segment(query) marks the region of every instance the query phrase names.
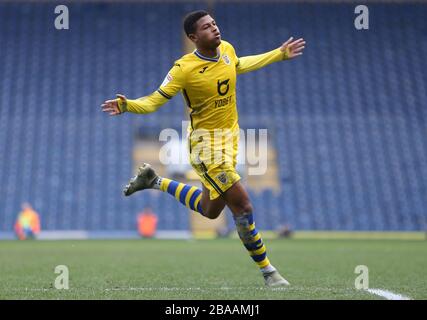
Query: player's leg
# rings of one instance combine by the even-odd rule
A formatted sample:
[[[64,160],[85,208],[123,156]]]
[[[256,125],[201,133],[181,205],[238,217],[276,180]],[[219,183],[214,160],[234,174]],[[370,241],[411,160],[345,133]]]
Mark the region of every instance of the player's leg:
[[[225,203],[224,199],[218,198],[211,201],[209,191],[204,185],[202,190],[194,186],[189,185],[167,178],[158,176],[150,165],[144,163],[138,170],[138,174],[130,180],[129,184],[124,187],[124,194],[128,196],[138,191],[146,189],[156,189],[168,193],[176,198],[180,202],[187,207],[199,213],[208,218],[213,219],[217,218],[224,208],[225,207]]]
[[[227,205],[230,209],[232,211],[238,234],[241,240],[248,251],[251,257],[258,266],[263,274],[267,286],[276,286],[287,285],[289,284],[279,273],[270,262],[267,256],[266,248],[261,237],[255,226],[253,212],[253,208],[247,192],[241,183],[239,180],[223,193],[223,197]]]
[[[204,216],[210,219],[215,219],[220,215],[224,208],[226,204],[224,199],[221,197],[219,197],[213,200],[210,199],[210,191],[204,184],[203,187],[201,203]]]

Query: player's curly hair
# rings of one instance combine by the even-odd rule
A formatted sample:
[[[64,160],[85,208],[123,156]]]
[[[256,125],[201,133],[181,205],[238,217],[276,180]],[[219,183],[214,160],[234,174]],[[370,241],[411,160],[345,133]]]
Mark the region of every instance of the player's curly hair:
[[[185,16],[183,26],[184,24],[184,30],[187,36],[195,32],[195,25],[198,20],[203,17],[210,14],[206,11],[202,10],[198,10],[189,13]]]

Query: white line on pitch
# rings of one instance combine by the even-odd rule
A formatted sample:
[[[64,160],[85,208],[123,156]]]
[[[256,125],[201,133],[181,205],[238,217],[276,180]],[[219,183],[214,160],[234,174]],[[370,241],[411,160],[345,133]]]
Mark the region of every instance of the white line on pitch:
[[[367,289],[368,292],[385,298],[388,300],[411,300],[411,298],[398,294],[394,293],[390,291],[379,289]]]

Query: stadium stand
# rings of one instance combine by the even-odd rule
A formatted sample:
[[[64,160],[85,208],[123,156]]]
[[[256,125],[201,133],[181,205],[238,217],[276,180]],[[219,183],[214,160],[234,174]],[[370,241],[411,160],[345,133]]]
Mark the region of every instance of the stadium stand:
[[[285,223],[298,230],[425,230],[427,223],[426,203],[427,195],[427,31],[426,6],[418,4],[370,5],[370,30],[359,31],[354,28],[354,5],[345,4],[255,4],[222,3],[215,6],[215,15],[225,40],[234,43],[238,56],[260,53],[276,47],[290,36],[303,36],[307,42],[306,53],[297,61],[273,65],[238,79],[238,100],[240,121],[243,128],[268,128],[276,153],[281,187],[279,193],[268,190],[251,192],[259,229],[274,229]],[[154,114],[145,116],[125,115],[111,119],[100,111],[100,103],[118,92],[136,98],[155,90],[175,60],[182,55],[181,19],[186,12],[199,8],[195,3],[139,4],[70,4],[70,30],[56,30],[53,25],[54,5],[1,3],[0,8],[0,219],[0,231],[11,231],[21,204],[27,200],[39,212],[44,230],[132,230],[136,228],[136,213],[148,204],[158,216],[158,229],[188,230],[189,226],[188,210],[169,196],[154,192],[147,192],[128,198],[122,196],[122,187],[133,173],[132,153],[136,134],[141,131],[156,136],[165,126],[180,130],[185,114],[183,99],[179,95]]]

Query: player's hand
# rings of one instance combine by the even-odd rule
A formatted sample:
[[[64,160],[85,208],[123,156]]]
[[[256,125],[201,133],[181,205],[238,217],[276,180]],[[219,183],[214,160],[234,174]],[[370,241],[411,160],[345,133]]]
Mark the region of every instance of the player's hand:
[[[303,54],[302,52],[305,47],[305,43],[306,43],[303,38],[293,41],[293,37],[291,37],[285,42],[284,42],[280,48],[281,51],[286,53],[287,60],[288,59],[294,58]]]
[[[122,113],[119,108],[117,99],[113,99],[115,100],[108,100],[104,102],[101,106],[102,107],[102,111],[108,113],[113,116],[116,115],[118,115]],[[116,94],[117,98],[122,100],[126,101],[127,98],[123,95],[119,94]]]

